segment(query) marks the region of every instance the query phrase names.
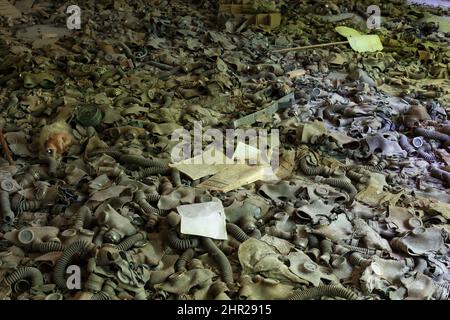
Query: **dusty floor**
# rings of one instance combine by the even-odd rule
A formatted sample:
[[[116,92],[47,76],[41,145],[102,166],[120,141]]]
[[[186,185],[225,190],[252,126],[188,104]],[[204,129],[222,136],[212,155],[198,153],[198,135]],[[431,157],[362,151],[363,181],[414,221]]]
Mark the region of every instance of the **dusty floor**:
[[[64,1],[0,0],[0,151],[0,212],[2,219],[0,239],[0,296],[4,299],[368,299],[448,299],[449,295],[450,137],[448,118],[450,95],[450,27],[444,1],[427,1],[444,5],[439,8],[418,7],[398,1],[276,1],[257,1],[257,6],[235,6],[233,10],[244,11],[247,17],[233,15],[215,1],[130,1],[122,0],[88,1],[68,12]],[[259,142],[268,132],[271,161],[224,163],[175,164],[174,154],[181,132],[189,137],[187,158],[197,156],[196,141],[204,152],[211,143],[229,158],[248,161],[230,140],[224,144],[227,129],[253,129]],[[379,28],[368,30],[368,5],[378,5],[382,17]],[[372,52],[356,52],[355,46],[367,47],[365,34],[377,35],[382,47]],[[348,26],[363,34],[347,43],[337,27]],[[279,53],[275,50],[336,42],[340,43]],[[200,134],[212,128],[210,140]],[[240,145],[252,144],[249,138]],[[277,27],[278,14],[283,18]]]

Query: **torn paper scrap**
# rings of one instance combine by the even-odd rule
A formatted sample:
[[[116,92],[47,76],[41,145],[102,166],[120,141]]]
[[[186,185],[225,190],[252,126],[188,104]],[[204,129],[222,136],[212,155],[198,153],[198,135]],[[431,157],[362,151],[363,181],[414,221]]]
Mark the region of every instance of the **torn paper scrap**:
[[[220,240],[226,240],[227,236],[224,207],[221,202],[205,202],[201,203],[178,206],[177,209],[181,217],[181,233],[185,234],[202,236]]]
[[[198,188],[227,192],[248,184],[252,183],[258,180],[264,180],[277,179],[270,166],[250,166],[243,164],[238,164],[230,166],[216,174],[207,180],[198,185]]]
[[[206,176],[213,175],[217,173],[222,170],[225,166],[233,163],[233,160],[229,158],[219,150],[216,149],[212,150],[208,150],[199,155],[192,158],[186,159],[173,164],[169,164],[170,167],[174,167],[194,180],[202,178]]]
[[[200,164],[169,164],[170,167],[173,167],[177,169],[191,178],[191,179],[196,180],[206,176],[213,175],[220,171],[221,167],[221,166],[212,165]]]

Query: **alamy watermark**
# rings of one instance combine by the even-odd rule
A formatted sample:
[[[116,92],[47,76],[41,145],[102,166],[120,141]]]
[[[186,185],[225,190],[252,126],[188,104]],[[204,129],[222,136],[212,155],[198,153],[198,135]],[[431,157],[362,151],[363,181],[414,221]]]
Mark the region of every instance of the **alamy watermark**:
[[[199,121],[194,122],[193,137],[191,136],[191,132],[184,128],[176,129],[171,135],[171,140],[179,143],[174,146],[171,151],[171,158],[173,163],[196,164],[231,164],[268,165],[272,167],[273,173],[279,167],[279,129],[273,129],[269,130],[252,128],[246,129],[230,129],[222,130],[210,128],[203,132],[202,123]],[[203,147],[206,142],[207,146]]]
[[[75,290],[80,290],[81,288],[81,270],[79,266],[75,265],[69,265],[66,270],[66,274],[69,274],[68,278],[66,279],[66,283],[67,289],[72,290],[77,289]]]
[[[81,10],[79,6],[77,5],[71,5],[67,7],[66,12],[67,14],[71,14],[66,20],[66,24],[68,29],[71,30],[77,29],[77,30],[81,29]]]
[[[367,20],[366,23],[368,29],[376,29],[380,28],[381,24],[381,11],[379,6],[375,5],[371,5],[367,7],[366,13],[370,15]]]

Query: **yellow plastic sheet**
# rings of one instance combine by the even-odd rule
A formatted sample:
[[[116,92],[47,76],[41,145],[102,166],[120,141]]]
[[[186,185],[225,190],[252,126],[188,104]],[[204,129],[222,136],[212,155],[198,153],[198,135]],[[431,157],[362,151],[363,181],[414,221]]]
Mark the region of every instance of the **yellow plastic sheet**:
[[[349,43],[351,47],[354,51],[361,52],[372,52],[384,50],[382,44],[378,35],[362,35],[360,36],[353,36],[348,38]]]
[[[370,52],[381,51],[383,48],[381,41],[378,35],[365,35],[356,30],[355,29],[343,26],[339,26],[334,29],[341,35],[347,38],[352,49],[357,52]]]

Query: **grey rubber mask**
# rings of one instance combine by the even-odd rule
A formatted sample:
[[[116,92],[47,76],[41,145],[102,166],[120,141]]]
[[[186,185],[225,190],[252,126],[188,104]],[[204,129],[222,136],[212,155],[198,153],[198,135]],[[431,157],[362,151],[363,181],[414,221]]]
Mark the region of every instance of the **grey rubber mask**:
[[[388,156],[399,156],[406,157],[407,155],[406,151],[401,148],[397,141],[393,139],[390,135],[385,134],[383,135],[379,134],[375,134],[375,135],[367,137],[366,141],[369,147],[369,152],[372,154],[376,154],[380,153],[381,155]]]

